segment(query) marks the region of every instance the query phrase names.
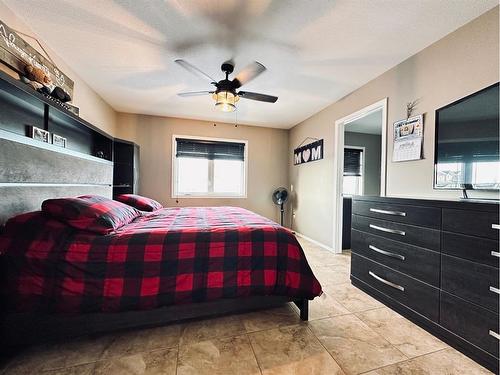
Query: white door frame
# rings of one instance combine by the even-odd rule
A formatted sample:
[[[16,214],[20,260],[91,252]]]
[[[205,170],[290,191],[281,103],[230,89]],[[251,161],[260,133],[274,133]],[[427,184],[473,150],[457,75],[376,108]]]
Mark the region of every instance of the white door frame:
[[[381,168],[380,193],[381,197],[386,195],[386,180],[387,140],[387,109],[388,97],[381,100],[340,119],[335,121],[335,127],[334,131],[335,141],[334,151],[335,155],[334,160],[334,187],[333,189],[334,197],[333,201],[334,205],[333,209],[334,215],[333,226],[333,232],[334,236],[333,247],[335,253],[342,253],[342,218],[343,210],[342,197],[343,175],[344,149],[344,133],[345,125],[376,111],[382,110],[381,158]]]

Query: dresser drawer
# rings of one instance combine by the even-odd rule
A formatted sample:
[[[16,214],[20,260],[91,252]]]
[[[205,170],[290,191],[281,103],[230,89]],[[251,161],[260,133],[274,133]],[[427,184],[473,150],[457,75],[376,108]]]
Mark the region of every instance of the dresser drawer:
[[[498,241],[470,236],[447,232],[443,232],[442,237],[442,252],[451,255],[498,268],[500,260],[500,253]]]
[[[366,233],[353,229],[351,239],[351,251],[382,264],[435,286],[439,288],[440,280],[440,253],[424,249],[416,246],[410,245],[395,241],[376,235]]]
[[[398,204],[360,201],[354,200],[352,209],[354,214],[371,217],[413,225],[429,227],[437,229],[440,229],[441,225],[441,209],[433,207],[424,207]]]
[[[498,358],[499,354],[499,340],[493,336],[499,333],[498,315],[492,312],[475,305],[462,300],[443,291],[441,293],[440,316],[440,324],[444,327],[468,341],[493,355]]]
[[[352,228],[361,231],[377,235],[394,240],[438,251],[440,250],[440,231],[438,230],[399,223],[362,216],[357,215],[353,215],[352,220]]]
[[[492,225],[499,225],[499,217],[498,212],[488,212],[453,209],[443,209],[442,222],[443,222],[442,226],[444,231],[459,233],[498,240],[499,238],[499,230],[492,228]]]
[[[351,258],[351,274],[357,278],[390,297],[405,305],[430,319],[437,322],[439,315],[439,289],[433,287],[403,274],[399,272],[370,260],[354,253]]]
[[[499,307],[499,269],[492,267],[450,256],[442,254],[442,259],[441,288],[468,301],[497,312]]]

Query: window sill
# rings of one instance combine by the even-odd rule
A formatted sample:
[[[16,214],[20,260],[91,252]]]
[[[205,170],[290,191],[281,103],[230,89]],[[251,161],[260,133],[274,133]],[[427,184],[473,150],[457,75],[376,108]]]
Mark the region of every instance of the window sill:
[[[208,199],[212,198],[225,199],[246,199],[248,195],[204,195],[184,194],[180,194],[178,195],[172,195],[171,198],[174,199],[188,199],[195,198]]]

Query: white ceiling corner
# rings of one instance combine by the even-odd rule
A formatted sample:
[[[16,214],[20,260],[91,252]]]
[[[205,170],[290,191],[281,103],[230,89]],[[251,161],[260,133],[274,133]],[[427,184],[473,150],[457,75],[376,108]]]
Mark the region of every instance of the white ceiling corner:
[[[2,0],[18,16],[117,111],[197,119],[232,122],[236,120],[235,113],[227,114],[216,111],[210,97],[179,98],[176,92],[206,90],[212,87],[172,62],[177,58],[185,59],[216,78],[223,77],[220,64],[231,57],[236,63],[235,73],[253,60],[263,63],[269,69],[243,89],[279,96],[278,103],[270,104],[241,99],[238,104],[237,121],[242,124],[283,128],[290,128],[498,4],[497,0],[416,0],[412,1],[390,0],[371,1],[359,0],[218,0],[147,0]]]

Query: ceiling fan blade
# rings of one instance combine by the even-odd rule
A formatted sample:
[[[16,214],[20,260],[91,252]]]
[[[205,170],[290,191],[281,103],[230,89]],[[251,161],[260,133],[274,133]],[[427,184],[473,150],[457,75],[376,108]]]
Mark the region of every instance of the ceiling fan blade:
[[[199,96],[212,94],[215,92],[213,91],[197,91],[195,92],[185,92],[179,93],[176,95],[183,97]]]
[[[241,70],[233,80],[234,84],[235,84],[235,88],[238,88],[255,78],[266,70],[266,67],[260,63],[256,61],[245,67],[242,71]]]
[[[193,65],[182,59],[176,59],[175,62],[191,73],[205,80],[207,80],[212,84],[216,84],[217,81]]]
[[[241,98],[248,99],[265,102],[271,103],[275,103],[278,99],[278,97],[270,95],[263,94],[251,92],[244,91],[240,91],[238,94]]]

